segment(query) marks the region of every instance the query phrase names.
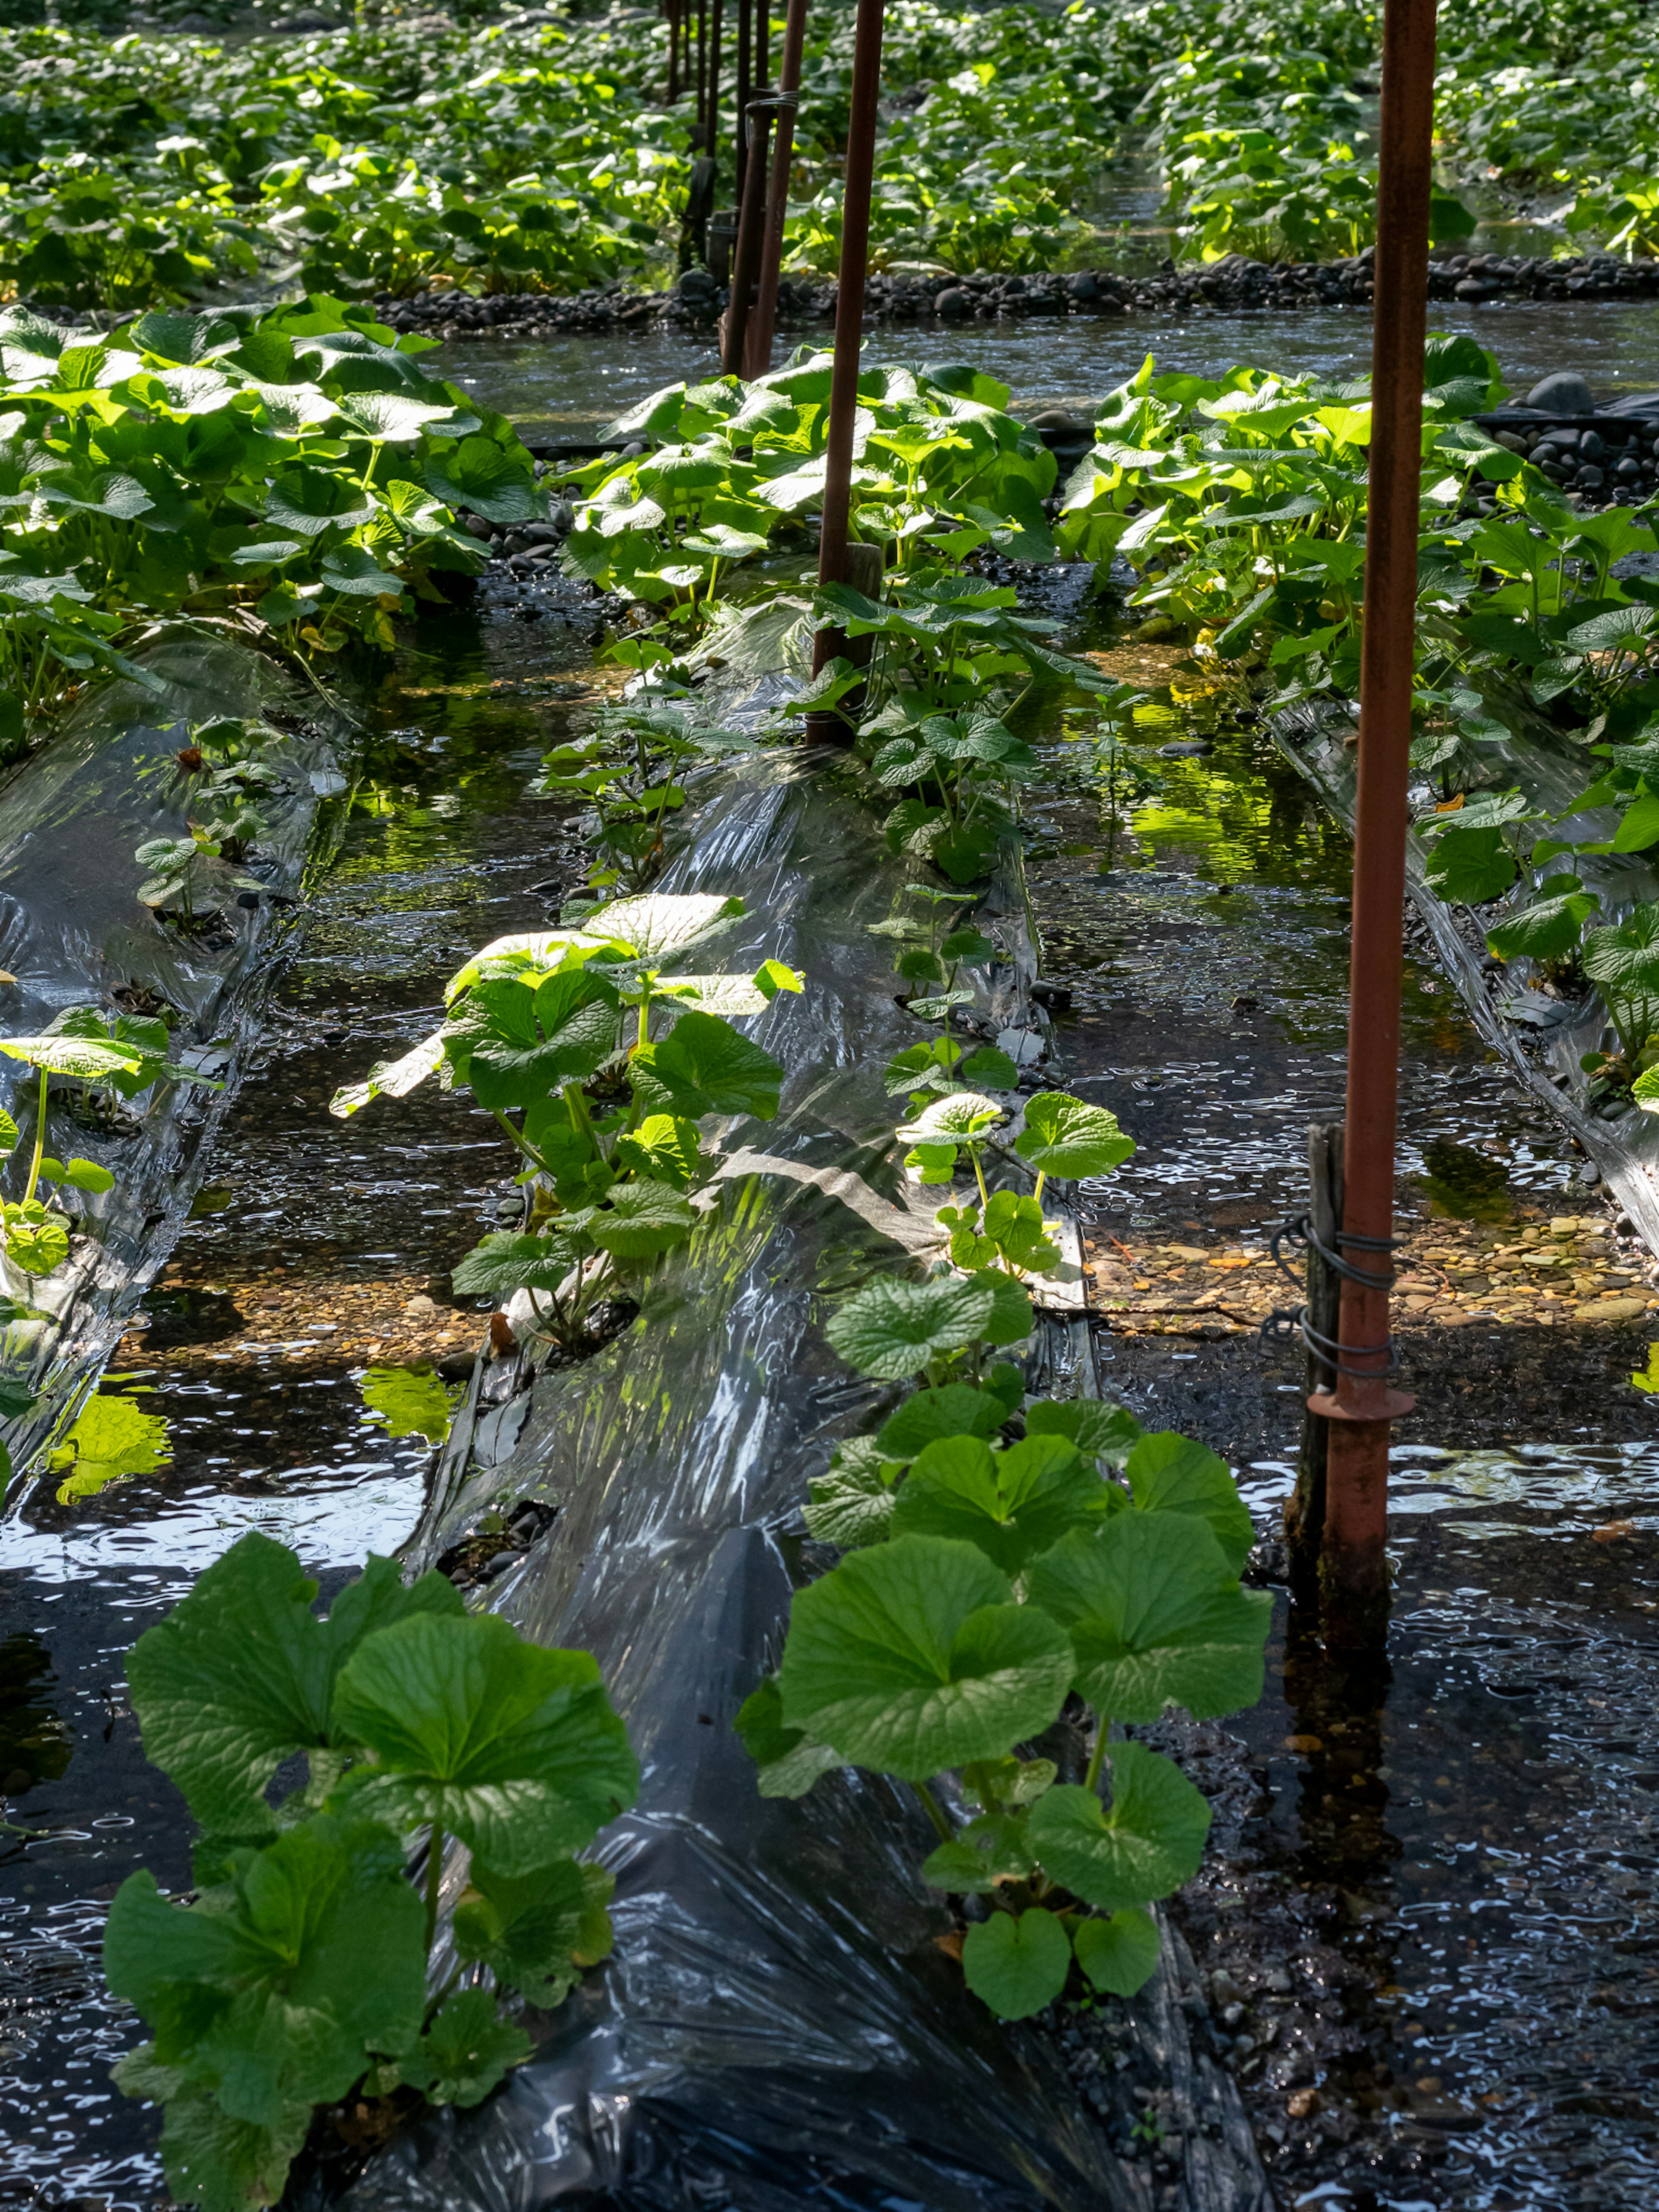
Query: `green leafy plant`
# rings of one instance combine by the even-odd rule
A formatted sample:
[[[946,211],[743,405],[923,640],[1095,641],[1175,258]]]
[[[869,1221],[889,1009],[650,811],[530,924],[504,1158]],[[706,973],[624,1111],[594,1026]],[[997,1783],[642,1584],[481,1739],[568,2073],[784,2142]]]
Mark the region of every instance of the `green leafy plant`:
[[[708,1115],[775,1115],[782,1069],[728,1018],[763,1013],[777,993],[802,988],[792,969],[769,959],[750,977],[678,972],[674,964],[742,916],[742,900],[703,895],[647,894],[586,912],[580,927],[493,943],[450,981],[446,1024],[404,1056],[336,1094],[331,1111],[344,1118],[379,1095],[401,1096],[435,1073],[466,1087],[496,1119],[523,1162],[524,1228],[489,1236],[453,1271],[455,1289],[501,1298],[526,1290],[539,1328],[568,1348],[586,1343],[596,1304],[641,1284],[653,1263],[690,1237],[696,1217],[690,1196],[714,1171],[697,1125]]]
[[[317,1588],[286,1547],[250,1533],[195,1583],[188,1596],[134,1646],[128,1675],[147,1754],[179,1787],[198,1825],[193,1900],[166,1898],[148,1870],[130,1875],[112,1905],[104,1956],[111,1990],[137,2006],[154,2038],[114,2069],[125,2094],[166,2105],[161,2153],[174,2198],[220,2212],[276,2202],[318,2106],[417,2090],[430,2105],[476,2105],[531,2051],[531,2038],[502,2004],[556,2005],[611,1947],[608,1873],[575,1857],[635,1796],[639,1769],[591,1656],[527,1644],[500,1618],[467,1615],[459,1592],[435,1572],[405,1588],[392,1560],[374,1558],[320,1620],[312,1610]],[[470,1850],[469,1877],[453,1913],[453,1963],[441,1980],[433,1960],[447,1842],[452,1838]],[[307,1778],[274,1805],[268,1787],[284,1760],[303,1753]],[[410,1832],[424,1843],[421,1887],[404,1868]]]
[[[549,795],[580,799],[591,811],[586,828],[596,854],[586,878],[595,894],[635,893],[647,889],[664,863],[665,828],[686,799],[681,776],[696,765],[752,749],[752,741],[736,732],[705,730],[671,702],[646,701],[623,708],[601,710],[597,728],[544,755],[542,788]]]
[[[1055,2000],[1076,1967],[1091,1988],[1133,1994],[1156,1968],[1160,1944],[1146,1909],[1197,1869],[1209,1823],[1208,1806],[1172,1762],[1136,1741],[1112,1739],[1112,1723],[1154,1722],[1172,1705],[1211,1717],[1258,1698],[1271,1601],[1236,1580],[1254,1532],[1223,1462],[1176,1435],[1143,1436],[1129,1415],[1096,1401],[1027,1401],[1019,1369],[986,1358],[1029,1329],[1024,1295],[1009,1279],[977,1276],[915,1284],[881,1277],[842,1305],[828,1327],[835,1347],[866,1376],[923,1380],[872,1437],[848,1440],[812,1490],[808,1526],[848,1556],[795,1597],[781,1667],[747,1701],[737,1722],[768,1795],[799,1796],[842,1764],[890,1775],[914,1787],[940,1840],[920,1871],[929,1887],[977,1901],[961,1950],[967,1984],[1001,2016],[1018,2019]],[[1066,1783],[1042,1747],[1073,1692],[1091,1708],[1092,1739],[1082,1781]]]

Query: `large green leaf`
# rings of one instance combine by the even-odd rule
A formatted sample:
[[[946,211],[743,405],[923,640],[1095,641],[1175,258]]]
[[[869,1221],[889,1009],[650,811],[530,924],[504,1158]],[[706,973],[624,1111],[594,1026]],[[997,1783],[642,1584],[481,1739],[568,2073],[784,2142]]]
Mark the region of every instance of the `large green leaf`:
[[[998,1757],[1054,1720],[1069,1686],[1073,1656],[1063,1630],[1040,1613],[1012,1604],[1009,1582],[975,1546],[942,1539],[913,1537],[850,1554],[826,1577],[797,1594],[778,1681],[785,1723],[803,1729],[854,1763],[915,1781],[973,1759]]]
[[[1072,1945],[1064,1924],[1048,1910],[1034,1906],[1018,1914],[997,1911],[968,1929],[961,1957],[967,1986],[1001,2019],[1028,2018],[1060,1996],[1065,1986],[1072,1960]]]
[[[1600,906],[1599,894],[1587,890],[1578,878],[1565,875],[1550,878],[1539,887],[1539,894],[1516,915],[1487,932],[1487,947],[1496,957],[1506,961],[1522,955],[1540,961],[1561,958],[1578,945],[1584,921]]]
[[[1066,1178],[1093,1177],[1110,1172],[1133,1154],[1135,1143],[1120,1130],[1115,1117],[1107,1110],[1059,1092],[1039,1092],[1026,1103],[1024,1126],[1015,1144],[1015,1151],[1030,1166],[1044,1174]]]
[[[1161,1937],[1157,1923],[1146,1911],[1125,1907],[1106,1919],[1087,1918],[1073,1928],[1073,1944],[1079,1964],[1094,1989],[1127,1998],[1136,1994],[1155,1973],[1161,1954]]]
[[[495,1112],[528,1106],[565,1082],[585,1079],[596,1073],[617,1048],[617,999],[612,987],[584,969],[556,971],[533,989],[513,978],[484,978],[474,984],[454,1013],[444,1037],[444,1051],[459,1080],[470,1085],[480,1105]]]
[[[900,1380],[917,1373],[936,1358],[979,1340],[992,1321],[996,1301],[993,1284],[987,1277],[933,1279],[920,1285],[881,1275],[848,1298],[826,1324],[825,1334],[835,1350],[860,1373],[878,1380]]]
[[[351,531],[369,519],[375,510],[373,496],[359,490],[349,477],[314,465],[296,465],[277,475],[264,499],[264,514],[270,522],[302,538],[315,537],[331,530]]]
[[[335,1717],[374,1760],[348,1773],[341,1791],[356,1808],[404,1831],[427,1823],[455,1834],[505,1875],[522,1875],[590,1843],[599,1828],[634,1802],[639,1771],[623,1723],[611,1709],[595,1661],[585,1652],[551,1650],[521,1642],[509,1625],[494,1615],[459,1620],[405,1619],[361,1644],[340,1676],[335,1692]]]
[[[530,2038],[519,2024],[500,2018],[495,1993],[481,1987],[458,1990],[447,1999],[416,2045],[402,2060],[400,2073],[404,2084],[422,2091],[430,2105],[467,2107],[478,2103],[497,2086],[509,2068],[528,2057],[532,2048]]]
[[[254,1837],[272,1832],[276,1823],[263,1792],[279,1764],[294,1753],[337,1743],[331,1705],[337,1673],[364,1635],[412,1615],[461,1614],[465,1602],[447,1578],[434,1571],[405,1589],[395,1561],[371,1557],[363,1576],[340,1593],[325,1622],[311,1612],[317,1588],[290,1549],[251,1531],[199,1577],[181,1603],[141,1637],[128,1660],[128,1679],[147,1757],[173,1779],[208,1834]]]
[[[681,1192],[671,1184],[647,1178],[617,1185],[604,1207],[573,1218],[599,1248],[623,1261],[648,1260],[686,1242],[696,1220],[696,1212]]]
[[[229,2118],[274,2129],[294,2102],[325,2102],[345,2094],[375,2053],[395,2055],[409,2048],[419,2033],[425,1996],[424,1917],[420,1899],[405,1877],[401,1838],[377,1824],[322,1814],[301,1824],[241,1863],[232,1883],[188,1908],[164,1900],[147,1869],[128,1877],[112,1904],[103,1954],[111,1991],[132,2002],[155,2028],[155,2058],[211,2088]]]
[[[472,510],[499,524],[528,520],[546,514],[545,495],[539,492],[523,465],[488,436],[472,435],[418,459],[415,471],[422,488],[452,507]]]
[[[887,1458],[908,1462],[936,1439],[949,1437],[971,1437],[988,1439],[997,1434],[1008,1417],[1008,1407],[994,1394],[965,1383],[950,1383],[939,1389],[915,1391],[884,1425],[875,1441]]]
[[[1094,1398],[1059,1401],[1035,1401],[1026,1407],[1025,1417],[1028,1435],[1055,1434],[1068,1437],[1084,1455],[1120,1468],[1142,1433],[1139,1423],[1125,1409]]]
[[[811,1481],[805,1518],[810,1533],[818,1540],[848,1550],[888,1540],[896,1495],[894,1486],[902,1470],[902,1462],[884,1458],[876,1439],[859,1437],[841,1444],[827,1473]]]
[[[283,2197],[290,2163],[303,2145],[313,2120],[313,2106],[308,2101],[289,2104],[271,2127],[262,2127],[228,2117],[207,2089],[188,2086],[167,2099],[160,2148],[168,2189],[177,2204],[202,2206],[205,2212],[248,2212],[249,2207],[275,2204]]]
[[[76,1034],[53,1030],[36,1036],[0,1039],[0,1054],[28,1062],[52,1073],[94,1079],[118,1072],[137,1072],[144,1056],[135,1048],[100,1042]]]
[[[1030,1599],[1067,1627],[1079,1660],[1075,1687],[1099,1715],[1126,1722],[1154,1722],[1170,1705],[1185,1707],[1197,1719],[1214,1717],[1257,1703],[1263,1690],[1262,1649],[1273,1614],[1271,1596],[1240,1589],[1218,1540],[1206,1522],[1185,1513],[1131,1512],[1115,1516],[1109,1525],[1073,1532],[1035,1562],[1030,1573]]]
[[[777,1115],[783,1071],[771,1055],[716,1017],[692,1009],[680,1015],[669,1036],[637,1049],[629,1064],[638,1086],[654,1105],[659,1100],[665,1110],[695,1120],[708,1114],[746,1114],[767,1120]]]
[[[1037,1800],[1028,1818],[1029,1838],[1046,1872],[1085,1902],[1108,1909],[1146,1904],[1170,1894],[1198,1871],[1210,1823],[1210,1808],[1203,1796],[1170,1759],[1136,1742],[1111,1747],[1112,1805],[1106,1809],[1092,1791],[1079,1785],[1059,1785]]]
[[[994,1453],[979,1438],[957,1435],[937,1440],[921,1451],[898,1494],[892,1522],[893,1535],[949,1537],[973,1543],[1008,1575],[1018,1574],[1031,1558],[1055,1545],[1064,1534],[1109,1511],[1115,1494],[1066,1439],[1054,1436],[1030,1437]]]
[[[459,1261],[452,1277],[454,1290],[467,1295],[485,1295],[503,1302],[520,1288],[556,1293],[587,1248],[557,1231],[540,1236],[520,1232],[495,1232],[486,1237]]]
[[[1241,1569],[1255,1541],[1255,1528],[1224,1462],[1206,1448],[1170,1431],[1144,1435],[1128,1455],[1124,1469],[1135,1505],[1143,1511],[1192,1515],[1208,1522],[1234,1572]]]
[[[454,1909],[453,1934],[457,1958],[489,1966],[501,1986],[518,1990],[532,2003],[546,2010],[561,2002],[587,1966],[608,1954],[612,1940],[608,1905],[615,1878],[602,1867],[562,1858],[525,1876],[505,1876],[474,1860],[468,1886]]]

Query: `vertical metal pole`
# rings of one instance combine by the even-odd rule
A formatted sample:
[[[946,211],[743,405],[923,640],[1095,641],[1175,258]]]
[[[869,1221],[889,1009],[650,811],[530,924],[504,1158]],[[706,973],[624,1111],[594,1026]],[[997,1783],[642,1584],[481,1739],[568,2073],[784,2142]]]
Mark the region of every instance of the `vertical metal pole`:
[[[1352,910],[1342,1248],[1347,1264],[1378,1279],[1375,1285],[1343,1279],[1339,1334],[1342,1360],[1334,1393],[1319,1394],[1310,1404],[1329,1419],[1321,1610],[1328,1644],[1372,1648],[1385,1639],[1389,1604],[1385,1546],[1389,1423],[1414,1402],[1389,1388],[1389,1243],[1392,1232],[1407,803],[1419,521],[1420,439],[1436,35],[1436,0],[1387,0],[1384,27],[1370,462]]]
[[[850,479],[866,286],[884,0],[858,0],[843,199],[842,236],[839,270],[818,576],[819,586],[846,580],[849,522]],[[808,713],[805,729],[808,742],[846,742],[849,729],[842,717],[832,711]],[[846,649],[843,633],[831,627],[817,632],[814,647],[814,673]]]
[[[808,0],[788,0],[784,43],[780,62],[775,128],[757,300],[749,322],[744,373],[751,380],[769,372],[775,322],[782,246]]]
[[[749,119],[751,123],[750,160],[744,177],[729,300],[721,326],[721,364],[724,374],[744,374],[750,302],[759,268],[764,216],[765,162],[771,110],[771,100],[763,97],[750,103]]]
[[[738,22],[735,127],[734,133],[735,186],[734,198],[739,208],[743,205],[750,125],[748,112],[751,94],[751,21],[754,0],[738,0]]]
[[[672,107],[678,104],[680,94],[680,51],[683,0],[667,0],[669,30],[669,58],[666,104]]]

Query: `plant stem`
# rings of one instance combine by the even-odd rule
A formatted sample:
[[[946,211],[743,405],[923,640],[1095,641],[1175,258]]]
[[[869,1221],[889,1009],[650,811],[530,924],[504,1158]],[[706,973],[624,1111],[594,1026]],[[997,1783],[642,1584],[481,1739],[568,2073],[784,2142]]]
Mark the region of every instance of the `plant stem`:
[[[425,1950],[429,1960],[436,1929],[442,1869],[444,1833],[434,1821],[430,1827],[428,1844],[428,1862],[426,1888],[426,1923]]]
[[[23,1201],[25,1205],[33,1199],[43,1159],[47,1115],[48,1071],[43,1066],[40,1072],[36,1133],[31,1165]]]
[[[1104,1715],[1098,1717],[1096,1735],[1085,1778],[1085,1787],[1093,1794],[1097,1789],[1100,1773],[1108,1744],[1109,1723]]]
[[[948,1842],[954,1840],[955,1831],[928,1784],[918,1782],[915,1786],[930,1819],[942,1841]]]

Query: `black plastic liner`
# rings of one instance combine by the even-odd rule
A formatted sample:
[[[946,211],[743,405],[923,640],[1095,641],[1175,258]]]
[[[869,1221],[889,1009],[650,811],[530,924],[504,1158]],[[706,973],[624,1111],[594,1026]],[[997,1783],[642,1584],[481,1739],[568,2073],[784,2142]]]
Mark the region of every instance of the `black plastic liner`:
[[[107,1167],[118,1181],[100,1196],[63,1193],[80,1215],[69,1259],[53,1275],[35,1284],[1,1261],[8,1289],[48,1315],[5,1331],[4,1364],[41,1393],[34,1413],[3,1431],[18,1469],[64,1422],[98,1375],[131,1310],[169,1251],[201,1179],[208,1142],[237,1079],[310,854],[338,815],[349,725],[313,690],[248,647],[179,625],[133,655],[158,688],[123,678],[95,685],[43,750],[21,764],[0,792],[0,963],[16,981],[0,987],[0,1027],[7,1036],[36,1035],[66,1008],[91,1003],[107,1015],[162,1001],[177,1011],[172,1054],[224,1087],[162,1082],[130,1102],[108,1131],[77,1122],[66,1109],[76,1085],[53,1084],[52,1142]],[[255,910],[228,902],[214,930],[189,936],[153,917],[135,896],[146,873],[133,854],[149,837],[185,835],[185,784],[168,757],[186,743],[183,724],[228,714],[272,719],[287,742],[264,757],[284,771],[283,785],[259,799],[269,829],[242,871],[284,903],[260,896]],[[0,1099],[33,1140],[35,1073],[21,1061],[0,1059]]]
[[[801,1534],[800,1505],[837,1439],[870,1424],[902,1390],[853,1378],[823,1340],[828,1299],[934,1245],[933,1194],[909,1193],[895,1160],[881,1069],[917,1030],[895,1002],[890,945],[866,929],[892,909],[903,874],[839,775],[776,753],[726,775],[684,827],[688,843],[661,887],[742,893],[749,910],[715,956],[733,971],[775,956],[805,971],[805,997],[780,996],[754,1031],[787,1070],[779,1119],[727,1133],[737,1157],[687,1251],[653,1289],[648,1316],[584,1366],[526,1376],[514,1359],[481,1368],[441,1462],[410,1565],[429,1565],[493,1507],[535,1498],[559,1509],[549,1533],[490,1589],[489,1601],[536,1640],[592,1650],[643,1763],[641,1804],[607,1834],[602,1855],[617,1875],[616,1954],[556,2017],[551,2038],[484,2107],[427,2118],[380,2155],[344,2196],[353,2212],[532,2212],[556,2204],[630,2212],[793,2212],[811,2204],[866,2212],[1152,2212],[1151,2174],[1109,2154],[1040,2033],[996,2023],[938,1945],[950,1922],[915,1873],[934,1838],[908,1791],[845,1769],[798,1802],[763,1800],[732,1720],[780,1650],[793,1588],[829,1559]],[[1182,2203],[1191,2212],[1270,2212],[1271,2200],[1231,2084],[1189,2051],[1179,1996],[1192,1967],[1171,1942],[1160,1977],[1133,2008],[1137,2032],[1174,2092],[1189,2153]],[[1018,889],[981,917],[1006,953],[976,1018],[988,1035],[1018,1019],[1033,954]],[[1035,1388],[1093,1394],[1085,1324],[1042,1322],[1030,1361]]]
[[[1606,1008],[1593,988],[1574,1003],[1527,988],[1530,962],[1513,960],[1500,972],[1486,959],[1486,931],[1528,902],[1539,877],[1560,872],[1569,856],[1535,872],[1522,869],[1521,880],[1499,906],[1480,916],[1443,902],[1425,877],[1424,847],[1414,836],[1407,842],[1407,890],[1478,1028],[1565,1126],[1612,1187],[1645,1244],[1659,1253],[1659,1118],[1621,1101],[1612,1111],[1590,1109],[1580,1058],[1608,1042]],[[1297,708],[1270,718],[1271,734],[1281,751],[1308,778],[1336,818],[1352,832],[1357,758],[1353,709],[1328,704]],[[1559,812],[1595,777],[1599,760],[1530,716],[1510,742],[1488,750],[1527,797],[1553,815]],[[1633,905],[1659,896],[1659,873],[1650,856],[1580,854],[1573,870],[1601,899],[1595,926],[1625,920]],[[1618,822],[1617,810],[1605,807],[1568,817],[1563,832],[1592,840],[1610,840]]]

